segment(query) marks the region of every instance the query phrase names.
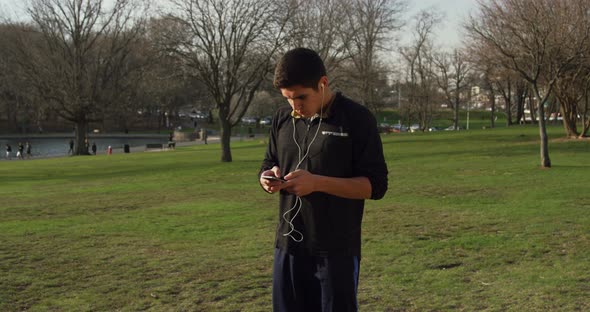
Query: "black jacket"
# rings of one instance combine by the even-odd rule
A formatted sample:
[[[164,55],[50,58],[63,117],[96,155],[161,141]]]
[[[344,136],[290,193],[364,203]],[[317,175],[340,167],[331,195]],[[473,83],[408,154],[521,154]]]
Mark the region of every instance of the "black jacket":
[[[312,173],[326,176],[347,178],[363,176],[369,179],[372,189],[371,199],[381,199],[387,190],[387,167],[384,159],[381,141],[374,116],[363,106],[337,93],[321,120],[321,127],[314,142],[309,146],[320,124],[320,118],[310,119],[292,117],[291,106],[280,107],[273,118],[268,147],[260,172],[278,166],[284,175],[295,170],[300,158],[309,151],[308,155],[299,167]],[[301,210],[293,222],[295,229],[303,234],[303,242],[296,242],[284,234],[291,230],[282,215],[295,205],[296,196],[281,190],[279,221],[276,237],[276,246],[295,254],[320,255],[360,255],[361,227],[364,205],[364,200],[352,200],[320,192],[314,192],[302,198],[303,205]],[[289,221],[296,212],[292,211],[286,215]],[[294,142],[294,129],[296,139],[300,148]]]

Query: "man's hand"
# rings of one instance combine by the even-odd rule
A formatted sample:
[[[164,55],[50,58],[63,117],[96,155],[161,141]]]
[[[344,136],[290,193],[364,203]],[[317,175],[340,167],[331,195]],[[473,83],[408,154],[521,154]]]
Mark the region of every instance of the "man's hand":
[[[371,197],[371,184],[368,178],[363,176],[358,177],[344,178],[332,177],[313,174],[306,170],[297,170],[288,174],[284,178],[288,181],[283,184],[281,188],[288,192],[296,195],[302,197],[314,192],[322,192],[344,198],[355,199],[367,199]]]
[[[308,195],[314,192],[322,192],[344,198],[355,199],[367,199],[371,197],[371,184],[368,178],[363,176],[348,178],[343,178],[331,177],[313,174],[306,170],[299,169],[286,175],[284,178],[287,182],[276,181],[260,178],[260,183],[267,192],[272,193],[279,191],[283,189],[290,193],[300,197]],[[262,175],[268,175],[280,177],[280,169],[276,166],[269,170],[263,172]]]
[[[260,179],[260,183],[264,189],[265,190],[269,193],[274,193],[282,189],[286,183],[284,182],[262,178],[262,176],[270,176],[281,177],[280,167],[274,166],[272,169],[262,172]]]
[[[316,186],[317,176],[313,174],[306,170],[299,169],[290,173],[284,177],[287,181],[283,187],[286,191],[300,197],[305,196],[315,191],[316,191]]]

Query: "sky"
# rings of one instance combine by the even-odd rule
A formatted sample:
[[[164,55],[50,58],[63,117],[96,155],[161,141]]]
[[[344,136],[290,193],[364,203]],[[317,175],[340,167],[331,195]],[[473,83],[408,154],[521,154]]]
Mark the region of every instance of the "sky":
[[[460,45],[461,41],[461,34],[462,29],[461,25],[466,19],[469,13],[475,10],[477,6],[477,0],[409,0],[409,10],[406,17],[409,19],[413,16],[417,14],[420,10],[432,8],[444,14],[446,18],[443,20],[443,24],[436,31],[436,42],[442,46],[453,47]],[[401,39],[403,43],[411,38],[410,31],[405,31]]]
[[[8,17],[12,19],[18,19],[18,17],[24,14],[24,5],[25,1],[7,0],[0,0],[0,16],[4,17]]]
[[[453,47],[460,44],[460,38],[461,24],[465,19],[470,11],[474,10],[476,6],[476,0],[408,0],[409,9],[405,16],[406,20],[411,20],[411,17],[423,9],[433,8],[445,14],[446,17],[444,23],[437,30],[436,38],[438,43],[442,46]],[[26,1],[6,0],[0,0],[0,15],[7,16],[18,20],[23,14]],[[410,33],[407,28],[402,34],[401,39],[402,43],[411,40]],[[156,0],[153,2],[158,3]]]

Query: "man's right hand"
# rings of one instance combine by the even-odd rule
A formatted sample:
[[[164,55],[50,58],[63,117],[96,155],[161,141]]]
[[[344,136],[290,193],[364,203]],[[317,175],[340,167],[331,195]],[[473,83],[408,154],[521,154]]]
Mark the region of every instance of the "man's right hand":
[[[278,166],[274,166],[272,169],[264,171],[261,175],[260,177],[260,181],[259,181],[264,190],[268,192],[269,193],[274,193],[280,190],[284,187],[285,182],[284,182],[262,178],[262,176],[270,176],[281,177],[281,174],[280,169]]]

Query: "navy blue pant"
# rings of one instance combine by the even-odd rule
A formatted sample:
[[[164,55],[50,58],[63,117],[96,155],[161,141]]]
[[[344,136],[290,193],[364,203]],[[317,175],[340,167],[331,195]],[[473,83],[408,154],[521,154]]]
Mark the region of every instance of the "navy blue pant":
[[[273,289],[272,293],[273,311],[278,312],[290,312],[294,311],[309,312],[339,312],[358,311],[357,294],[360,259],[356,256],[308,256],[292,255],[277,248],[275,252],[273,272]]]

